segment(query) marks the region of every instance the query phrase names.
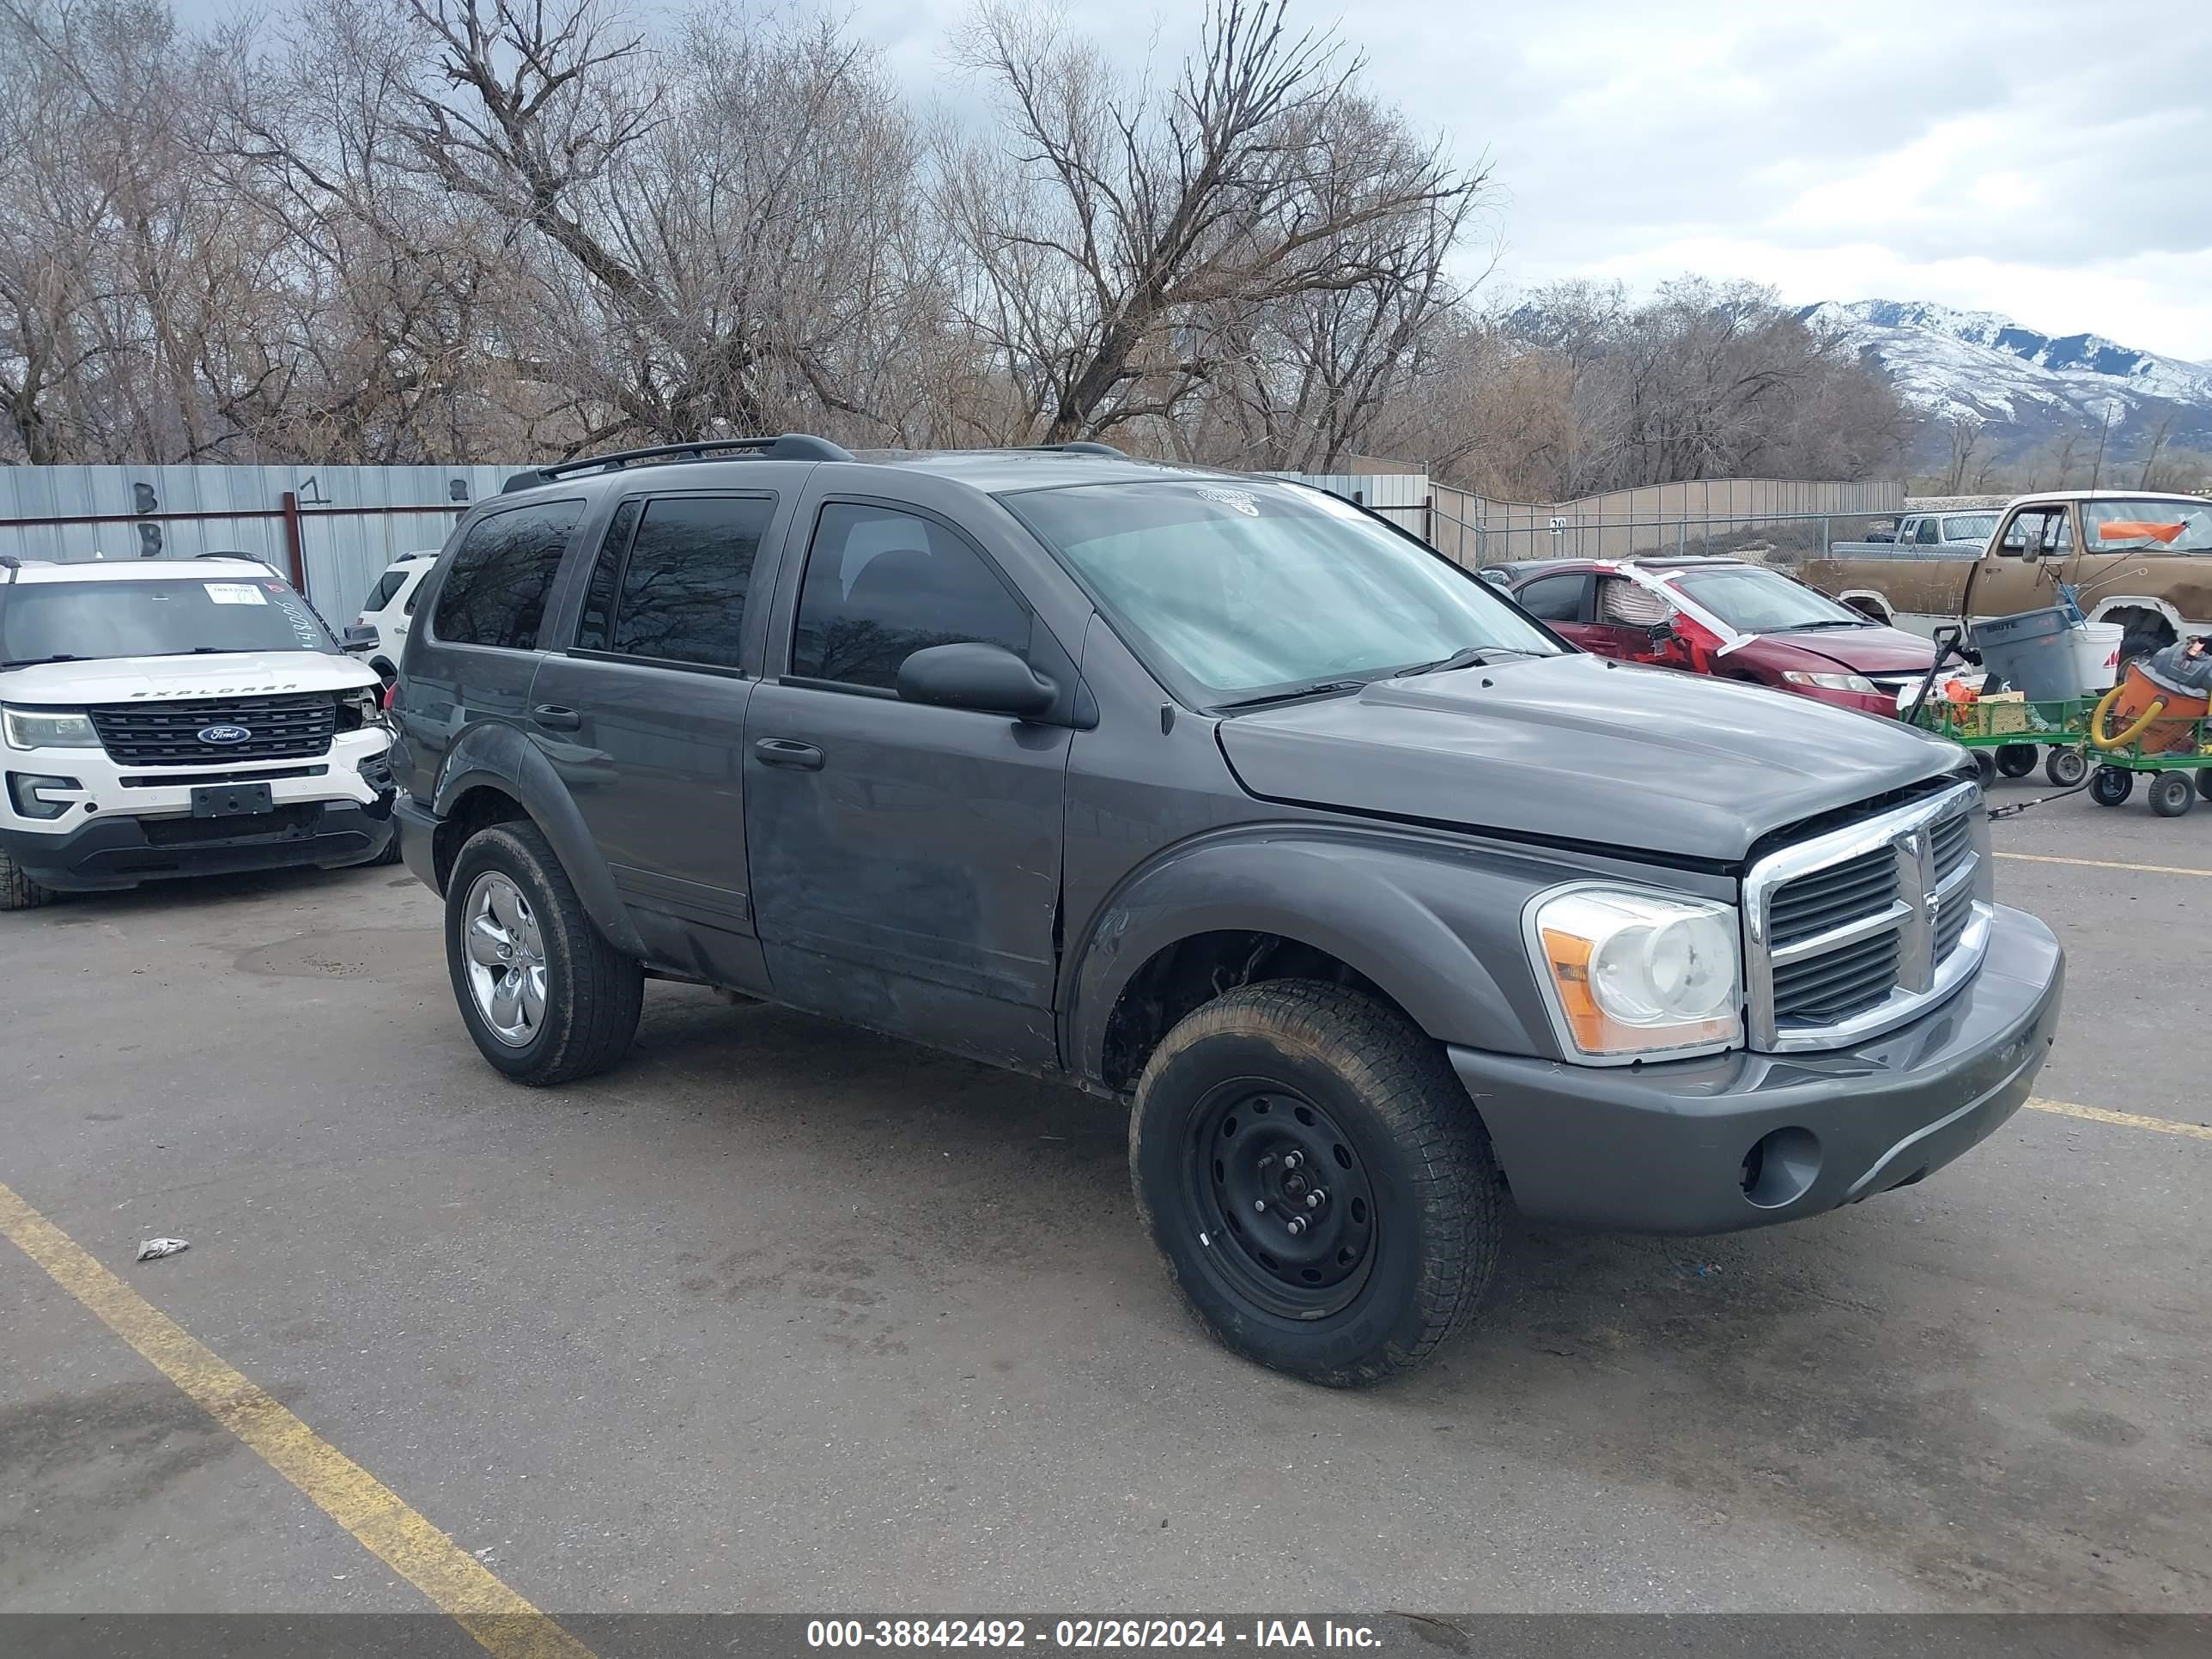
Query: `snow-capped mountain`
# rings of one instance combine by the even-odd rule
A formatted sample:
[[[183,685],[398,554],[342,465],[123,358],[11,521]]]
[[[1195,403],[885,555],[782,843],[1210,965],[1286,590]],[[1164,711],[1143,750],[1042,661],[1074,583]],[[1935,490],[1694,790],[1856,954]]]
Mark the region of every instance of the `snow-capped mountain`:
[[[2112,459],[2138,455],[2155,441],[2160,449],[2212,447],[2212,366],[2137,350],[2090,333],[2051,337],[1994,313],[1961,310],[1933,304],[1877,301],[1812,304],[1800,313],[1811,326],[1839,334],[1850,345],[1877,360],[1906,401],[1939,421],[1959,413],[1978,415],[1998,448],[2015,452],[2084,430],[2093,444],[2101,432]]]

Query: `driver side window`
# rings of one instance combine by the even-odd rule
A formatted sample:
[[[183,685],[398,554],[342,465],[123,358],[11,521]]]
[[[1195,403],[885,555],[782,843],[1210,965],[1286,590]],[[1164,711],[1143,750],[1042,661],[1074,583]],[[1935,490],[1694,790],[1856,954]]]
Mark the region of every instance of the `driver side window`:
[[[2064,554],[2071,550],[2072,540],[2069,512],[2063,507],[2022,510],[2009,521],[1999,544],[1998,552],[2006,556],[2020,556],[2032,546],[2044,556]]]

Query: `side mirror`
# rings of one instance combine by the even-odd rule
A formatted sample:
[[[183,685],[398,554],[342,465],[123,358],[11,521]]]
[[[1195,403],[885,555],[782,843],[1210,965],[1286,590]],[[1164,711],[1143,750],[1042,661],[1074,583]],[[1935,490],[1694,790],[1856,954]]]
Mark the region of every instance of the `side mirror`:
[[[910,653],[901,665],[896,678],[896,693],[902,701],[1000,714],[1023,720],[1035,720],[1049,712],[1059,700],[1059,688],[1004,647],[988,643],[968,642],[927,647]]]
[[[380,642],[379,630],[372,624],[355,623],[345,628],[341,635],[341,643],[343,649],[349,653],[370,650],[376,647]]]

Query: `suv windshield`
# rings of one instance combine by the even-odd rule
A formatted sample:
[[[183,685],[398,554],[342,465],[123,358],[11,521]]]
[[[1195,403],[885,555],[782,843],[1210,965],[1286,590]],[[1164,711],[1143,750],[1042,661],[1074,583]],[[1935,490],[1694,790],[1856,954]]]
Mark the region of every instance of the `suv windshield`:
[[[1004,502],[1069,566],[1158,670],[1164,661],[1214,702],[1237,701],[1273,690],[1363,681],[1463,655],[1556,655],[1561,647],[1485,584],[1346,504],[1318,492],[1278,485],[1164,482],[1078,486],[1012,495]]]
[[[2081,509],[2087,551],[2163,551],[2177,553],[2212,552],[2212,501],[2192,502],[2172,500],[2121,500],[2085,501]]]
[[[1776,572],[1751,568],[1682,572],[1671,578],[1672,584],[1734,629],[1748,633],[1784,632],[1800,629],[1870,625],[1867,617]]]
[[[58,659],[88,659],[182,654],[198,652],[339,651],[335,641],[299,595],[281,581],[241,575],[234,580],[123,580],[15,583],[0,592],[0,667]]]

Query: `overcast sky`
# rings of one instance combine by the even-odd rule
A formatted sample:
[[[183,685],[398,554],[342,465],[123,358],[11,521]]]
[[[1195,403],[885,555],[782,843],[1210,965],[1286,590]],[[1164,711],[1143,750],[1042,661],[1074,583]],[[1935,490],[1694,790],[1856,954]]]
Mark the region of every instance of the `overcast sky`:
[[[1501,5],[1492,0],[1293,0],[1294,15],[1339,33],[1369,58],[1370,83],[1425,128],[1446,131],[1463,161],[1488,158],[1499,193],[1491,229],[1503,252],[1495,281],[1521,287],[1569,275],[1620,279],[1639,289],[1685,271],[1770,283],[1790,301],[1881,297],[1994,310],[2050,334],[2094,331],[2137,349],[2212,361],[2212,6],[2201,0],[1558,0]],[[952,94],[944,45],[970,0],[831,0],[919,100]],[[1124,57],[1178,60],[1195,32],[1196,0],[1072,0],[1072,18]],[[186,16],[229,9],[223,0],[178,0]]]

